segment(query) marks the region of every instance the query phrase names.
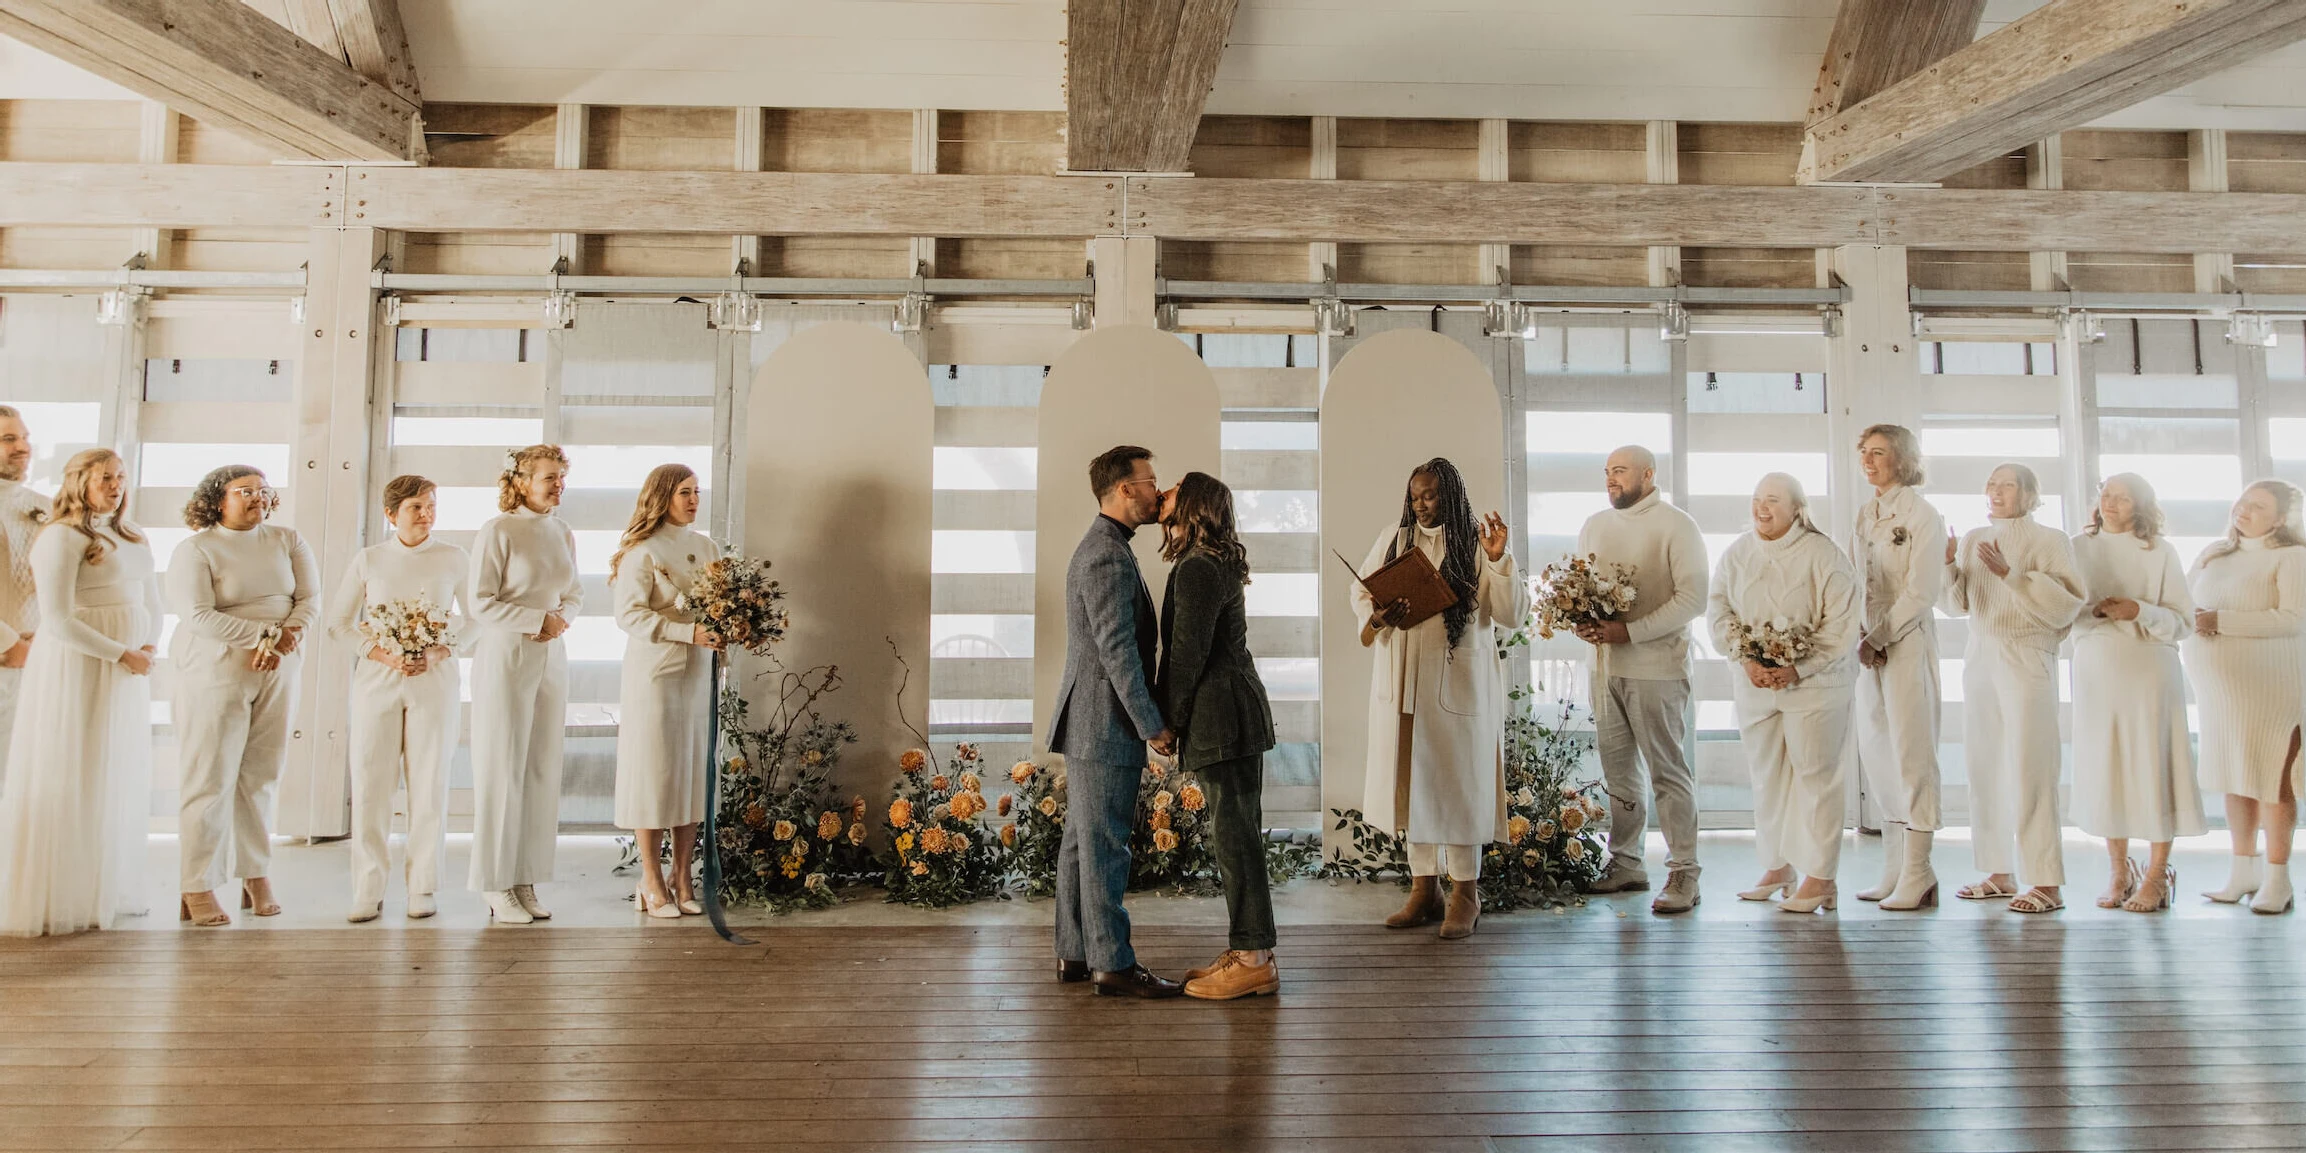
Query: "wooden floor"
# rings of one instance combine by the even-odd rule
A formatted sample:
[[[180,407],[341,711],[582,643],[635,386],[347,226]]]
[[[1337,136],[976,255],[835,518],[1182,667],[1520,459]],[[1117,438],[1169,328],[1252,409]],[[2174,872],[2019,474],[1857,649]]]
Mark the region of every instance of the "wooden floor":
[[[1778,1150],[2295,1149],[2306,1143],[2306,961],[2298,919],[2237,916],[2074,921],[1938,917],[1668,921],[1586,913],[1491,917],[1467,944],[1361,926],[1283,928],[1284,995],[1229,1005],[1106,1001],[1051,981],[1047,931],[1012,927],[768,927],[763,947],[731,948],[701,928],[108,933],[0,946],[0,1147],[15,1149],[914,1149]],[[1174,972],[1221,947],[1209,929],[1140,928],[1146,962]]]

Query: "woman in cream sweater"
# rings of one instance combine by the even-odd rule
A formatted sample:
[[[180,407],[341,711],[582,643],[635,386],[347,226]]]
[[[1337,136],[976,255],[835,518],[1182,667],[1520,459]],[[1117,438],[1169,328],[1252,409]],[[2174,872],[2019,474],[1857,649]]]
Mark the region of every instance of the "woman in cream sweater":
[[[691,873],[698,824],[705,814],[706,710],[713,708],[710,652],[721,646],[721,639],[676,604],[717,553],[711,539],[693,529],[702,499],[696,474],[683,465],[669,464],[656,467],[644,481],[632,518],[609,565],[616,620],[629,637],[622,666],[614,809],[615,824],[635,831],[641,874],[636,899],[640,911],[652,917],[669,918],[704,912],[693,891]],[[669,889],[660,867],[662,838],[669,832],[673,839],[673,877]]]
[[[2306,719],[2306,677],[2300,670],[2306,635],[2306,532],[2300,528],[2306,499],[2297,487],[2281,480],[2261,480],[2249,486],[2235,503],[2227,538],[2205,550],[2190,574],[2195,636],[2185,644],[2185,662],[2193,676],[2200,708],[2200,774],[2203,788],[2224,795],[2233,853],[2229,884],[2206,895],[2213,901],[2233,904],[2254,893],[2253,910],[2273,914],[2287,912],[2293,897],[2288,867],[2297,803],[2300,726]],[[2258,853],[2257,834],[2262,825],[2266,835],[2263,872]]]
[[[1964,670],[1965,742],[1976,863],[1987,877],[1956,892],[1964,900],[2011,898],[2011,912],[2042,913],[2064,908],[2060,893],[2064,878],[2057,790],[2061,764],[2056,671],[2057,650],[2084,603],[2084,589],[2070,541],[2062,531],[2034,522],[2031,515],[2040,504],[2038,480],[2027,466],[2007,462],[1992,470],[1985,487],[1992,520],[1957,542],[1948,537],[1942,608],[1950,615],[1970,618]],[[2020,894],[2013,884],[2013,875],[2029,887]]]

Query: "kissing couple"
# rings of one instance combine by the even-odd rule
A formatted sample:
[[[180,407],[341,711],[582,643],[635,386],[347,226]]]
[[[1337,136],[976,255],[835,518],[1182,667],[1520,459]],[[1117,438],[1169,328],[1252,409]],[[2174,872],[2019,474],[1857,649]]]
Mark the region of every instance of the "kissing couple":
[[[1261,828],[1262,754],[1275,746],[1270,706],[1246,642],[1245,590],[1251,578],[1229,487],[1205,473],[1189,472],[1173,489],[1161,490],[1149,449],[1125,444],[1093,459],[1088,478],[1100,510],[1068,564],[1065,588],[1067,656],[1048,749],[1065,757],[1068,800],[1057,865],[1055,942],[1060,982],[1092,982],[1098,995],[1219,1000],[1279,992],[1279,975]],[[1148,747],[1199,778],[1206,800],[1229,919],[1229,948],[1209,966],[1189,971],[1182,982],[1159,977],[1137,962],[1123,900],[1131,870],[1131,842]],[[1170,572],[1158,617],[1130,544],[1138,529],[1158,523]]]

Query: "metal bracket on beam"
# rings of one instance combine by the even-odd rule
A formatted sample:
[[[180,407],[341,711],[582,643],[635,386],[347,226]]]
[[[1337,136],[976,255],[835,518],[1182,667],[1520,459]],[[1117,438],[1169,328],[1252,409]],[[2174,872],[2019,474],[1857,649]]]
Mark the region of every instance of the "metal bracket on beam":
[[[1687,309],[1677,300],[1669,300],[1658,306],[1657,310],[1660,320],[1660,339],[1670,342],[1688,341],[1690,333],[1690,318]]]
[[[892,324],[893,331],[897,333],[916,333],[922,330],[926,319],[930,298],[922,291],[907,294],[898,300],[895,307]]]

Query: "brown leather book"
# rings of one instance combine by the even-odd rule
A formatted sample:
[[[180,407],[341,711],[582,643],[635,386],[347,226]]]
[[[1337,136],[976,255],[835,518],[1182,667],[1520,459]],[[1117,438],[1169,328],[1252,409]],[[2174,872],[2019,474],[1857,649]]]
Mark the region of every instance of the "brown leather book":
[[[1457,595],[1430,560],[1419,549],[1412,547],[1365,577],[1340,554],[1333,552],[1380,609],[1398,600],[1407,601],[1409,608],[1399,627],[1403,629],[1411,628],[1453,607],[1458,601]]]

